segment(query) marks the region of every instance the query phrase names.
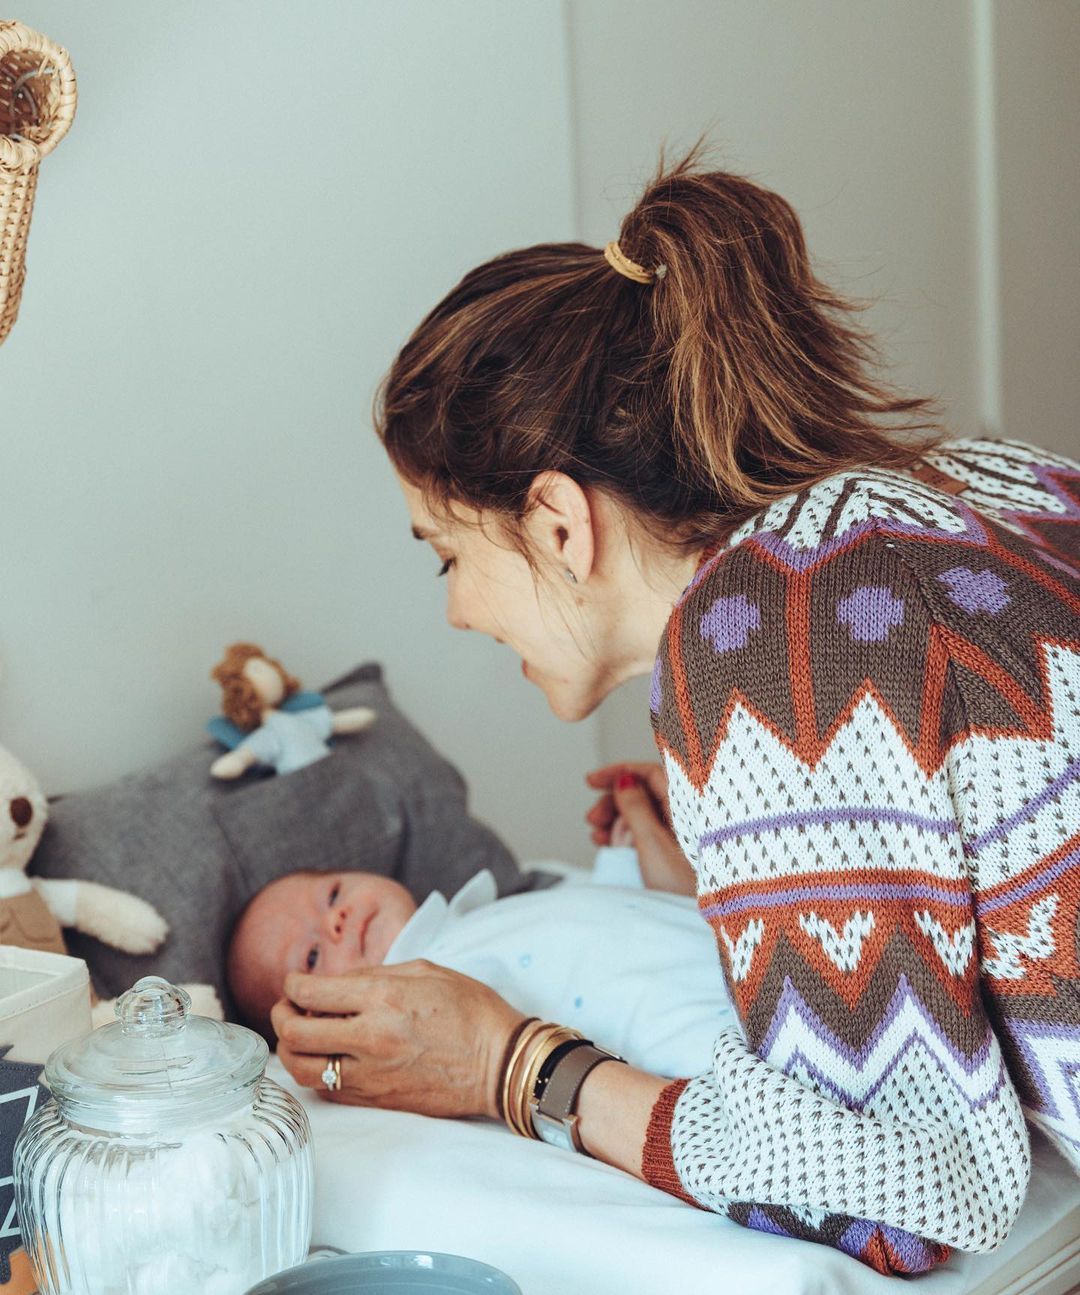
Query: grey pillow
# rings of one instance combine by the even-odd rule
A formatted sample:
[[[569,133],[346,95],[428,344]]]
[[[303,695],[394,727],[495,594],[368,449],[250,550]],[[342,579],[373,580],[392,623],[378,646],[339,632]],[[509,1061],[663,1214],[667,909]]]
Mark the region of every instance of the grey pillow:
[[[548,885],[558,878],[542,871],[522,872],[508,849],[489,827],[468,815],[465,780],[392,703],[379,664],[369,661],[322,690],[331,709],[370,705],[380,716],[369,730],[334,740],[332,755],[284,776],[255,769],[233,783],[212,779],[208,768],[220,748],[209,741],[146,772],[132,774],[101,788],[57,798],[50,806],[50,821],[30,867],[39,876],[84,878],[126,889],[153,903],[170,925],[170,935],[156,954],[128,955],[70,929],[65,934],[72,953],[85,959],[98,992],[111,998],[147,974],[212,984],[231,1012],[222,968],[230,927],[247,901],[273,878],[299,869],[372,871],[402,881],[420,903],[434,888],[450,894],[484,866],[492,870],[501,895]]]

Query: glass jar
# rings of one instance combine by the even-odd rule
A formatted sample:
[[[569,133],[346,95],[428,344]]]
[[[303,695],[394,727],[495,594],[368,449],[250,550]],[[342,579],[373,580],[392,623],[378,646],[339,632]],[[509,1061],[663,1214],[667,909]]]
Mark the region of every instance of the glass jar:
[[[44,1079],[53,1096],[22,1129],[13,1157],[19,1225],[44,1295],[239,1295],[260,1279],[302,1261],[310,1243],[313,1187],[313,1158],[309,1121],[299,1102],[264,1074],[269,1054],[266,1042],[251,1030],[191,1014],[188,994],[158,977],[146,977],[116,1002],[117,1021],[61,1046],[47,1060]]]

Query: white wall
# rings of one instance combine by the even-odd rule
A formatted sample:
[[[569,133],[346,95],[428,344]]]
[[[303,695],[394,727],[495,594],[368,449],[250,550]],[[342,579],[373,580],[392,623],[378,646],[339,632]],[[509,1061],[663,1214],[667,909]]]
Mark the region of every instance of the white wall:
[[[1004,434],[1029,438],[1066,452],[1079,453],[1080,235],[1080,4],[1066,0],[972,0],[943,4],[936,0],[667,0],[569,0],[578,192],[578,222],[584,238],[601,245],[614,236],[654,165],[662,137],[676,153],[707,127],[721,148],[716,160],[783,194],[799,212],[820,277],[853,296],[875,300],[860,319],[877,335],[896,385],[942,400],[945,424],[955,435]],[[600,760],[656,759],[648,718],[647,679],[637,679],[610,696],[598,713]],[[987,73],[981,84],[979,39],[988,40]]]
[[[4,414],[0,479],[0,663],[0,738],[35,769],[51,793],[89,786],[197,741],[220,696],[207,674],[227,641],[254,638],[314,687],[366,657],[383,660],[393,694],[471,781],[474,808],[522,854],[586,858],[584,771],[592,766],[593,721],[572,727],[556,721],[507,648],[448,628],[435,556],[409,536],[407,510],[369,423],[373,387],[418,319],[472,265],[512,246],[574,237],[564,25],[557,3],[487,0],[322,0],[316,7],[283,0],[196,0],[172,5],[26,0],[18,15],[70,50],[81,99],[71,132],[42,166],[21,315],[0,353]]]
[[[367,657],[383,659],[394,694],[471,780],[475,807],[521,854],[588,858],[582,773],[603,759],[654,758],[644,680],[633,681],[580,726],[555,721],[506,648],[448,630],[432,554],[408,538],[406,512],[368,422],[372,389],[412,326],[468,267],[504,249],[536,241],[582,238],[602,247],[636,199],[665,137],[674,153],[710,125],[724,163],[785,194],[799,211],[821,276],[873,304],[862,319],[878,335],[897,385],[941,397],[954,432],[1003,431],[1077,453],[1080,157],[1080,6],[1073,0],[664,0],[319,0],[193,0],[165,7],[136,0],[26,0],[19,16],[72,50],[81,97],[73,130],[42,168],[23,311],[0,355],[4,410],[0,480],[0,737],[37,769],[51,792],[82,787],[144,764],[193,740],[217,698],[205,674],[227,640],[255,637],[313,685]]]
[[[999,270],[1000,351],[996,358],[999,369],[1000,423],[1011,433],[1080,457],[1080,4],[1073,0],[977,0],[992,48],[990,134],[995,147],[997,241],[991,252]]]

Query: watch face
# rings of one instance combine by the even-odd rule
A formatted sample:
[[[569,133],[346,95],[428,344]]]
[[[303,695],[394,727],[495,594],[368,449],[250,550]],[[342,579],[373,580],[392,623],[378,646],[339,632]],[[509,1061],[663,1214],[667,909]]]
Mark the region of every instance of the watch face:
[[[532,1112],[532,1122],[534,1130],[540,1139],[550,1144],[568,1150],[575,1150],[569,1130],[563,1122],[540,1113],[533,1107]]]

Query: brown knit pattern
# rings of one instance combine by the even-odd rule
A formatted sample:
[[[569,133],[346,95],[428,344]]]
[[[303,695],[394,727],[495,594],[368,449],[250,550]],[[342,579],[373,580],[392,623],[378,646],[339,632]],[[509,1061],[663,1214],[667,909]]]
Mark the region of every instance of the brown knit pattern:
[[[666,1087],[653,1112],[642,1162],[649,1181],[757,1231],[834,1246],[881,1272],[922,1273],[958,1250],[991,1251],[1007,1236],[1025,1197],[1030,1167],[1029,1119],[1080,1169],[1080,466],[1019,441],[948,442],[916,471],[870,468],[836,475],[778,501],[740,527],[699,569],[673,610],[655,664],[651,697],[654,732],[666,768],[672,827],[696,873],[699,908],[712,928],[738,1024],[719,1031],[709,1072]]]

